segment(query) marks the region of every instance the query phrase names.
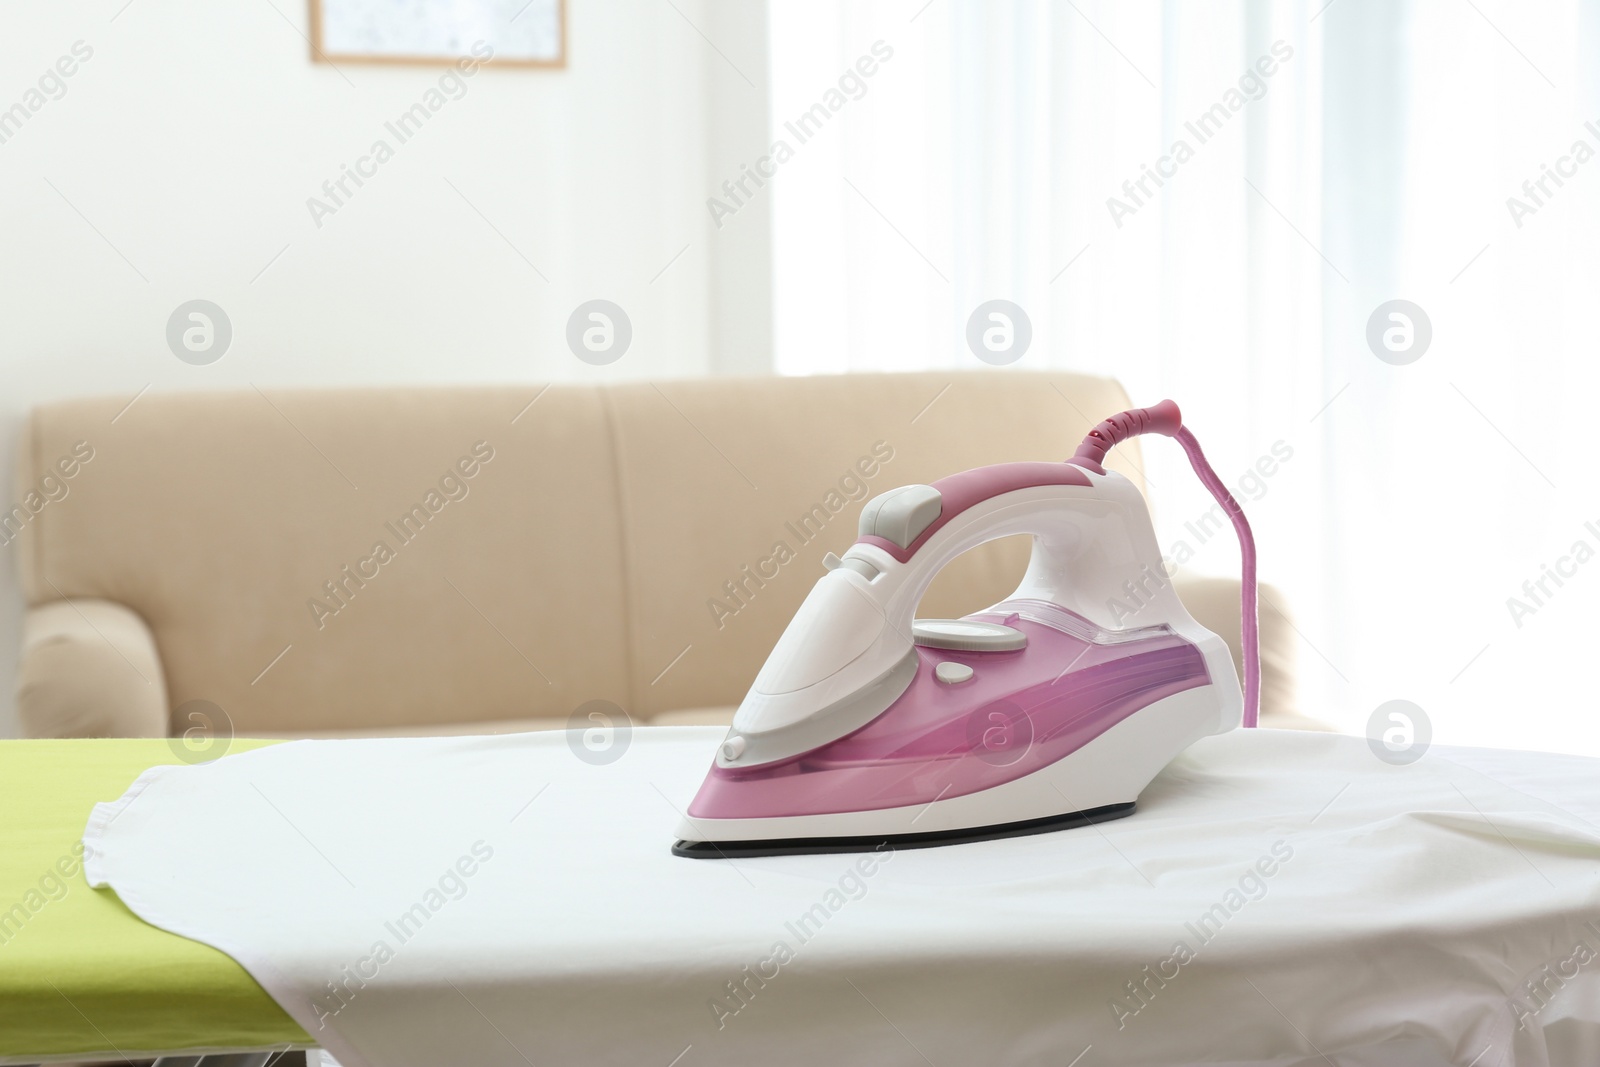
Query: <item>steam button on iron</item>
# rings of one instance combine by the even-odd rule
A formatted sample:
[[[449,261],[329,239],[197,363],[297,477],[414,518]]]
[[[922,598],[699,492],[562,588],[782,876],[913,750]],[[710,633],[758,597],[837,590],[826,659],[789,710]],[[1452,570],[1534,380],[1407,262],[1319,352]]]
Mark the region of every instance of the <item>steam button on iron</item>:
[[[935,677],[938,682],[950,685],[959,684],[970,680],[974,675],[973,669],[968,665],[951,661],[946,661],[938,664],[935,669]]]
[[[924,647],[964,651],[991,652],[1020,650],[1027,645],[1027,635],[1022,631],[1006,625],[966,619],[918,619],[913,621],[912,634],[915,645]]]
[[[940,491],[926,484],[904,486],[884,492],[868,501],[861,512],[858,531],[859,536],[876,536],[884,538],[902,549],[907,549],[942,514],[942,499]]]

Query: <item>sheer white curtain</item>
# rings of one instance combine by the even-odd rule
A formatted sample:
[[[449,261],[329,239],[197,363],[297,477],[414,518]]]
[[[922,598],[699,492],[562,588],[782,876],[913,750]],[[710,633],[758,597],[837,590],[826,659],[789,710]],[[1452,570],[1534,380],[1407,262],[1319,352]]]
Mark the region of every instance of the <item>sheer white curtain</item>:
[[[1600,163],[1559,163],[1581,138],[1600,151],[1600,99],[1578,56],[1596,54],[1595,6],[1409,3],[1219,4],[940,0],[838,5],[771,0],[773,137],[820,100],[879,41],[892,50],[772,178],[776,356],[781,373],[979,366],[965,339],[968,316],[984,300],[1013,300],[1032,320],[1032,345],[1016,364],[1116,375],[1140,404],[1176,397],[1220,470],[1240,486],[1262,547],[1263,576],[1280,588],[1299,628],[1304,710],[1359,731],[1379,703],[1401,697],[1422,706],[1437,740],[1600,752],[1600,723],[1582,666],[1600,595],[1600,565],[1557,564],[1583,537],[1600,552],[1600,495],[1591,490],[1596,209]],[[1171,448],[1147,450],[1163,545],[1196,549],[1191,569],[1228,574],[1237,558],[1226,536],[1200,543],[1185,527],[1208,503]],[[1395,298],[1419,304],[1432,324],[1430,348],[1407,366],[1380,360],[1367,343],[1368,318]],[[1506,202],[1546,165],[1568,174],[1517,227]],[[1520,589],[1548,566],[1573,572],[1534,605]],[[1506,600],[1515,594],[1536,610],[1514,621]]]
[[[1319,354],[1334,385],[1351,384],[1324,419],[1330,457],[1322,493],[1334,509],[1330,561],[1339,566],[1322,622],[1357,695],[1409,697],[1430,711],[1442,739],[1600,753],[1600,724],[1589,667],[1600,600],[1600,565],[1589,574],[1576,560],[1600,549],[1595,464],[1597,221],[1600,161],[1571,161],[1600,151],[1600,96],[1595,93],[1596,11],[1592,3],[1523,4],[1475,0],[1475,4],[1335,5],[1321,19],[1330,73],[1326,85],[1324,248],[1351,280],[1324,285],[1325,342]],[[1433,344],[1417,362],[1397,367],[1372,359],[1361,331],[1375,304],[1398,297],[1415,301],[1432,319]],[[1523,183],[1543,179],[1536,214],[1513,213],[1513,200],[1533,203]]]

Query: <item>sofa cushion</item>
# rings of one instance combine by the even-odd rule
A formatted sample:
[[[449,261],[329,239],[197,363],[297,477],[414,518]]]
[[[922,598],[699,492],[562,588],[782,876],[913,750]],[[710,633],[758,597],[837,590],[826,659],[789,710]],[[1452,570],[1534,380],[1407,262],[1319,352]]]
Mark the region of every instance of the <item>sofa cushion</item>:
[[[218,705],[239,733],[467,723],[566,715],[584,698],[624,699],[629,665],[613,442],[599,390],[581,386],[530,387],[161,394],[61,402],[39,408],[32,418],[20,484],[33,485],[83,441],[93,455],[62,483],[67,490],[23,524],[19,551],[24,589],[31,605],[65,597],[110,599],[143,616],[156,640],[173,708],[198,698]]]

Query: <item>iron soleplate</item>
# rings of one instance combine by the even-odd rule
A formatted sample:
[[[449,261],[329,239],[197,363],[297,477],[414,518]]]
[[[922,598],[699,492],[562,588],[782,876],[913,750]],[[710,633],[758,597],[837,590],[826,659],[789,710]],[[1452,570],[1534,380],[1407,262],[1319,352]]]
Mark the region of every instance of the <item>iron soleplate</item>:
[[[1136,802],[1127,802],[1040,818],[980,827],[902,834],[712,842],[675,842],[671,849],[674,855],[695,859],[748,858],[774,856],[849,853],[874,851],[886,846],[893,848],[920,848],[1026,836],[1114,820],[1134,813]]]

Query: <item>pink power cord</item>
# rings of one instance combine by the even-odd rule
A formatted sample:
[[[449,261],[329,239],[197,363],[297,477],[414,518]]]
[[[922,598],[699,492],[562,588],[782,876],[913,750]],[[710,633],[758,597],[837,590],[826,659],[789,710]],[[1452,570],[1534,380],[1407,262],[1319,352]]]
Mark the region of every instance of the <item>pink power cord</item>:
[[[1244,667],[1244,695],[1243,726],[1254,727],[1258,725],[1260,674],[1256,551],[1252,532],[1241,507],[1206,459],[1196,438],[1182,423],[1181,411],[1173,401],[1165,400],[1151,407],[1128,410],[1106,419],[1088,433],[1070,462],[1100,474],[1105,474],[1102,461],[1111,448],[1129,438],[1148,433],[1158,433],[1174,438],[1185,452],[1198,478],[1229,516],[1240,545],[1241,557],[1241,625]]]

